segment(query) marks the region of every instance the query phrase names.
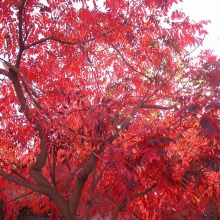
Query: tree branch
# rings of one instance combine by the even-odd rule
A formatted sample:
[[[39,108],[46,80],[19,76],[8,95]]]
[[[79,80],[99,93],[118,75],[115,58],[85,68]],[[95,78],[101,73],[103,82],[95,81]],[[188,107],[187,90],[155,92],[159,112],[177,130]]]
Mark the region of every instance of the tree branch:
[[[83,189],[85,184],[95,165],[97,158],[95,154],[91,153],[89,158],[88,161],[84,167],[79,173],[77,176],[77,178],[76,183],[72,192],[71,197],[69,201],[69,211],[71,216],[75,216],[80,200]],[[143,97],[137,105],[135,106],[130,114],[130,115],[121,126],[121,130],[124,130],[126,126],[137,113],[137,112],[141,107],[146,99],[149,90],[149,88]],[[112,143],[119,135],[117,132],[115,135],[110,136],[107,140],[108,143]],[[100,147],[99,154],[105,150],[105,146],[103,145]]]
[[[51,37],[43,38],[28,45],[24,47],[24,50],[29,48],[31,47],[47,41],[49,40],[53,40],[58,42],[62,44],[71,45],[77,45],[78,43],[79,42],[69,41],[65,41],[60,39],[53,36],[49,36]],[[103,37],[108,35],[114,31],[119,27],[125,24],[127,22],[122,22],[124,23],[120,23],[122,24],[116,27],[111,29],[111,30],[104,32],[103,33],[93,37],[89,38],[88,40],[82,41],[81,42],[87,43],[93,41],[98,38]]]
[[[11,167],[10,168],[12,172],[13,173],[14,173],[22,179],[26,180],[26,178],[20,174],[14,169]],[[4,165],[9,167],[10,165],[6,162],[4,160],[0,159],[0,160]]]
[[[46,146],[47,141],[44,139],[43,134],[40,134],[41,142],[40,147],[41,151],[35,163],[31,165],[29,172],[31,177],[35,180],[38,184],[50,187],[52,187],[52,186],[48,180],[44,177],[42,173],[42,169],[45,165],[48,155],[48,148]]]
[[[36,97],[37,97],[37,95],[31,84],[27,81],[26,77],[14,66],[10,63],[1,58],[0,58],[4,64],[9,70],[8,72],[11,70],[18,75],[19,75],[19,76],[24,84],[25,85],[31,90],[33,95]]]
[[[29,192],[15,198],[9,201],[10,202],[12,202],[23,197],[27,197],[26,196],[31,194],[35,192],[33,190]]]
[[[121,211],[124,209],[128,202],[128,200],[126,199],[118,206],[117,206],[115,210],[111,219],[112,220],[116,220],[119,213]],[[134,199],[139,197],[148,193],[154,188],[156,187],[157,183],[155,183],[147,189],[142,192],[141,192],[137,194],[132,197],[131,197],[130,201],[134,200]]]
[[[132,111],[126,119],[121,126],[120,130],[123,132],[123,131],[130,122],[132,119],[137,113],[140,108],[142,108],[143,105],[146,100],[146,98],[149,92],[149,88],[151,87],[149,87],[145,94],[136,106],[135,105]],[[111,143],[118,137],[119,137],[118,131],[117,133],[113,135],[109,138],[108,139],[107,141],[110,143]]]
[[[42,43],[52,39],[52,37],[46,37],[48,38],[43,38],[28,45],[24,47],[25,50],[30,48],[34,46]]]
[[[176,105],[168,106],[169,107],[164,106],[149,104],[144,104],[140,107],[145,108],[151,108],[164,110],[168,110],[177,108],[177,106]]]
[[[102,175],[104,171],[104,167],[100,172],[98,176],[96,172],[96,166],[93,171],[93,176],[91,188],[90,187],[89,200],[87,201],[86,208],[86,220],[90,220],[91,218],[90,219],[91,213],[91,209],[93,204],[94,192],[95,189],[100,180]]]
[[[21,3],[21,4],[19,8],[18,15],[19,29],[19,43],[20,49],[23,45],[22,30],[22,15],[25,3],[26,3],[26,0],[23,0]]]
[[[16,63],[15,67],[16,66],[18,68],[20,64],[21,58],[24,48],[24,44],[22,34],[22,24],[23,26],[22,20],[24,19],[22,19],[24,7],[27,0],[23,0],[20,5],[19,7],[18,16],[18,37],[19,49],[17,58]]]
[[[19,101],[22,109],[23,110],[26,117],[30,124],[34,125],[36,130],[38,131],[40,140],[41,140],[41,144],[40,145],[41,151],[35,163],[31,165],[30,170],[29,168],[30,176],[38,183],[37,185],[27,182],[27,181],[16,178],[2,171],[0,173],[2,176],[15,183],[31,189],[44,194],[46,195],[54,201],[57,205],[63,214],[66,215],[65,218],[68,219],[68,214],[64,213],[68,213],[68,209],[67,202],[42,174],[42,169],[45,165],[48,154],[48,148],[46,147],[47,141],[44,136],[43,130],[40,123],[39,125],[38,121],[37,123],[30,113],[30,110],[27,104],[27,102],[17,76],[21,74],[19,70],[15,67],[6,61],[2,59],[7,66],[9,66],[9,71],[8,75],[12,82]]]
[[[115,45],[113,43],[111,44],[112,46],[120,56],[124,62],[125,62],[127,66],[135,72],[145,77],[151,81],[151,77],[150,79],[147,75],[144,74],[140,71],[139,71],[136,69],[130,64],[128,62],[124,57],[121,52],[117,49]]]
[[[63,199],[63,198],[56,189],[49,187],[41,185],[37,185],[33,183],[27,181],[13,176],[7,173],[2,170],[0,170],[0,175],[6,179],[14,183],[30,189],[37,192],[41,193],[47,196],[53,200],[58,207],[63,213],[67,213],[68,212],[67,207],[67,201]]]
[[[1,74],[8,77],[8,73],[5,69],[1,69],[0,67],[0,74]]]
[[[95,165],[97,158],[94,154],[91,154],[88,160],[88,161],[84,167],[79,173],[77,176],[76,183],[72,192],[71,197],[69,201],[69,208],[70,216],[76,216],[76,212],[79,204],[83,189],[86,182]]]
[[[12,182],[22,186],[28,188],[37,192],[43,193],[47,192],[48,189],[42,186],[37,185],[26,180],[19,178],[18,178],[7,173],[2,170],[0,170],[0,175],[6,179]]]
[[[132,212],[132,213],[137,219],[141,220],[141,219],[136,213]]]

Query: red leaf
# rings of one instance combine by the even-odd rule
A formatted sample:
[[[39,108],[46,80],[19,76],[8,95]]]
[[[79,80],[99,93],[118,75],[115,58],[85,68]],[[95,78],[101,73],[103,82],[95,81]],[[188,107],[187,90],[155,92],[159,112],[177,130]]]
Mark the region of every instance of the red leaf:
[[[151,149],[147,150],[147,151],[142,158],[142,162],[145,162],[152,163],[153,160],[158,158],[157,154],[155,149]]]
[[[211,116],[207,113],[203,114],[203,115],[200,120],[200,125],[202,129],[202,131],[206,137],[211,139],[212,140],[218,136],[219,132],[219,123],[218,119],[215,118]]]

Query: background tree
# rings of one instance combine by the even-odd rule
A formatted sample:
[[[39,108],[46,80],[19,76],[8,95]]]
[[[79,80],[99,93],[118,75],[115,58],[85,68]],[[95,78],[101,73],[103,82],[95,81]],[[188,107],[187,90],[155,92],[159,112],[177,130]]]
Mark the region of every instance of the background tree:
[[[212,201],[219,207],[219,176],[215,173],[220,170],[219,145],[219,92],[220,60],[209,51],[205,51],[195,58],[191,56],[194,49],[201,45],[206,32],[202,26],[208,22],[193,23],[182,11],[169,11],[175,0],[142,0],[124,1],[106,0],[101,8],[97,2],[49,0],[43,3],[37,0],[12,0],[1,2],[1,21],[0,48],[2,67],[0,71],[1,77],[0,94],[0,153],[1,197],[4,201],[7,209],[6,218],[14,217],[22,207],[28,206],[38,213],[49,211],[52,219],[60,218],[61,213],[65,219],[89,219],[93,218],[112,219],[162,219],[183,216],[196,219]]]

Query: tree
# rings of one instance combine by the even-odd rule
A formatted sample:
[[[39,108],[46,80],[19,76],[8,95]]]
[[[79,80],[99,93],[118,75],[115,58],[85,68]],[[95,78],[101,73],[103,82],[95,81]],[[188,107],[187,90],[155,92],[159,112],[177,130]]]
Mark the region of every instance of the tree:
[[[211,200],[219,208],[219,178],[217,174],[220,170],[219,143],[220,74],[220,60],[209,51],[204,51],[194,58],[192,53],[202,42],[207,33],[203,27],[209,21],[193,22],[181,11],[171,11],[171,7],[175,0],[147,0],[140,1],[106,0],[101,7],[97,2],[48,0],[43,2],[36,0],[3,0],[1,6],[1,30],[0,51],[2,58],[0,93],[0,162],[1,190],[0,194],[6,205],[6,218],[14,217],[22,207],[28,206],[38,213],[49,211],[52,219],[59,219],[61,215],[67,220],[72,219],[172,219],[183,216],[194,219],[205,212]]]

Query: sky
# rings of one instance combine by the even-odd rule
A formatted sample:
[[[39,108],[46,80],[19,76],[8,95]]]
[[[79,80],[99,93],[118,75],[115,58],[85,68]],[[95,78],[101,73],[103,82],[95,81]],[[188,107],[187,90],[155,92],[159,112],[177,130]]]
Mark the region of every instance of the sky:
[[[176,9],[180,9],[193,20],[197,22],[201,20],[210,20],[211,22],[205,28],[208,32],[209,34],[205,37],[203,45],[203,47],[198,48],[201,49],[210,49],[214,51],[213,53],[219,56],[220,58],[220,0],[183,0],[182,4],[181,2],[174,6]]]

